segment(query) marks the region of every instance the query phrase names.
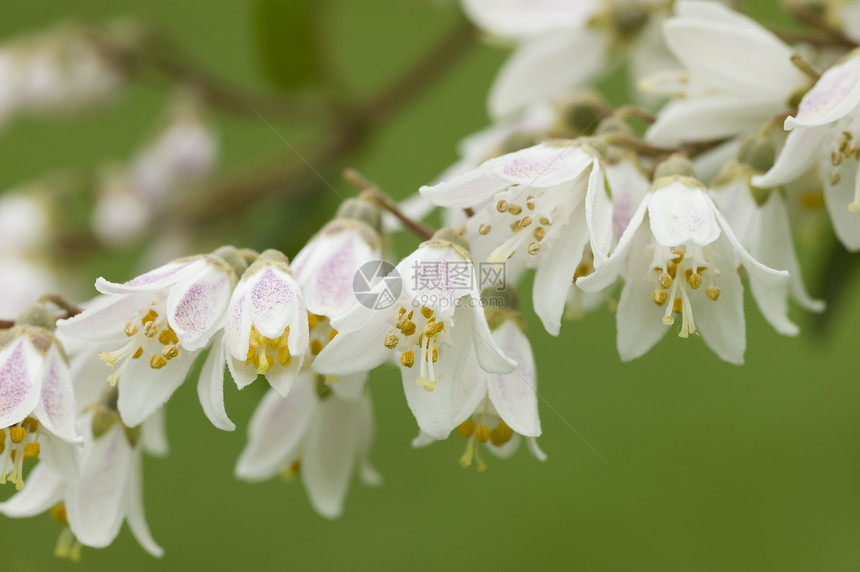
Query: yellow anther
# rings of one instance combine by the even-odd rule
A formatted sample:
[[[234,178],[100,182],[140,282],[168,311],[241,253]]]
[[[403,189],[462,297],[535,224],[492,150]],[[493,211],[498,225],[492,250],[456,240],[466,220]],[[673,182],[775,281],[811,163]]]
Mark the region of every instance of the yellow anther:
[[[152,369],[159,369],[164,367],[168,363],[165,357],[159,354],[156,354],[151,357],[149,364]]]
[[[124,328],[124,332],[127,337],[130,337],[136,334],[139,330],[136,324],[132,322],[128,322]]]
[[[38,429],[39,425],[38,420],[30,416],[29,416],[24,419],[22,423],[22,427],[24,427],[26,431],[33,433]]]
[[[713,301],[717,301],[721,293],[721,288],[714,286],[708,286],[705,291],[706,295],[709,299]]]
[[[834,167],[840,165],[842,161],[843,157],[839,152],[835,151],[831,154],[831,163]]]
[[[672,311],[675,313],[682,313],[682,299],[677,297],[673,300],[673,304]]]
[[[156,320],[158,317],[158,313],[154,309],[150,309],[146,315],[141,319],[141,325],[145,325]]]
[[[539,219],[539,223],[544,226],[549,226],[552,224],[551,220],[547,217],[540,217]]]
[[[434,315],[434,311],[426,306],[422,306],[421,311],[422,315],[427,319],[431,319]]]
[[[400,362],[404,367],[411,368],[414,364],[414,352],[410,350],[403,352],[400,358]]]
[[[498,212],[502,213],[507,212],[510,206],[508,202],[504,200],[499,200],[496,206]]]
[[[175,358],[179,355],[179,351],[177,346],[173,344],[169,344],[164,347],[161,353],[162,356],[168,360]]]
[[[481,224],[478,230],[479,234],[484,235],[488,234],[492,229],[491,225],[485,224]]]
[[[10,430],[10,438],[11,442],[16,444],[22,442],[25,437],[26,432],[24,428],[20,426],[13,426],[9,428]]]
[[[524,228],[528,227],[532,222],[532,218],[529,216],[525,216],[521,219],[520,223],[520,227]]]
[[[500,422],[490,433],[490,440],[493,445],[500,446],[508,442],[513,437],[513,431],[509,426],[502,422]]]
[[[824,207],[824,202],[823,193],[819,192],[810,192],[802,195],[801,198],[801,205],[805,208],[811,210],[815,210],[820,209]]]
[[[490,437],[490,430],[488,426],[484,425],[478,425],[475,430],[475,436],[478,441],[484,443],[488,441]]]
[[[514,232],[518,232],[522,231],[522,225],[520,220],[516,221],[510,225],[511,230]]]
[[[252,345],[250,345],[248,350],[245,363],[249,365],[251,365],[253,362],[256,356],[256,348]]]
[[[515,204],[513,204],[508,208],[508,212],[513,215],[517,215],[521,214],[523,208]]]
[[[659,306],[663,306],[667,302],[668,298],[668,293],[664,290],[660,289],[656,289],[651,293],[651,298],[654,303]]]
[[[658,280],[660,287],[665,290],[669,289],[671,287],[673,280],[672,276],[668,272],[664,272],[659,276]]]
[[[831,186],[834,186],[839,184],[841,180],[841,175],[837,172],[832,172],[829,176],[829,182]]]
[[[544,228],[542,227],[537,227],[533,232],[533,237],[538,241],[542,241],[545,236],[546,232]]]
[[[338,331],[334,329],[332,329],[330,333],[329,338],[331,340],[333,340],[338,333]]]
[[[313,355],[318,355],[323,349],[322,343],[319,339],[315,339],[310,341],[310,350]]]
[[[576,268],[574,274],[573,279],[574,283],[580,277],[588,275],[592,270],[591,265],[587,262],[581,262]]]
[[[671,260],[676,264],[680,264],[684,259],[684,252],[680,250],[673,250],[671,254],[675,255],[673,259]]]
[[[67,513],[64,504],[58,504],[53,506],[51,510],[51,515],[53,520],[62,525],[68,526]]]
[[[158,336],[158,341],[165,346],[178,343],[178,338],[174,331],[169,326],[161,331]]]
[[[136,359],[140,358],[143,354],[144,352],[143,347],[139,347],[132,356],[132,359]]]
[[[5,442],[6,434],[6,430],[4,429],[0,429],[0,443],[4,443]]]
[[[433,363],[437,362],[438,358],[438,346],[434,345],[432,349],[432,361]]]
[[[395,349],[400,339],[394,334],[390,333],[385,336],[383,343],[385,347],[389,349]]]
[[[309,329],[314,329],[314,328],[319,322],[319,318],[320,317],[315,314],[308,312],[308,323]]]
[[[695,290],[699,288],[702,284],[702,275],[697,272],[692,272],[692,270],[687,270],[687,281],[691,288]]]
[[[283,367],[288,367],[291,361],[291,355],[288,347],[285,342],[285,344],[279,347],[277,351],[277,355],[278,361]],[[312,343],[311,350],[312,352],[314,348]]]
[[[677,270],[677,263],[671,262],[667,265],[666,271],[673,280],[676,276]]]
[[[476,426],[475,422],[470,420],[466,420],[457,426],[457,432],[464,438],[469,438],[474,434]]]
[[[536,242],[532,242],[527,246],[527,251],[529,255],[536,255],[540,253],[542,247],[540,243]]]
[[[34,459],[38,457],[40,452],[40,445],[36,442],[25,444],[24,451],[25,459]]]
[[[410,335],[414,334],[417,328],[415,322],[407,321],[401,325],[400,329],[405,338]]]
[[[444,322],[428,322],[425,327],[423,331],[423,335],[430,337],[435,336],[443,330],[445,326]]]
[[[144,328],[144,335],[149,338],[155,337],[159,332],[158,326],[156,322],[148,322]]]
[[[534,210],[535,208],[535,203],[533,202],[534,196],[528,196],[526,200],[526,205],[529,210]]]

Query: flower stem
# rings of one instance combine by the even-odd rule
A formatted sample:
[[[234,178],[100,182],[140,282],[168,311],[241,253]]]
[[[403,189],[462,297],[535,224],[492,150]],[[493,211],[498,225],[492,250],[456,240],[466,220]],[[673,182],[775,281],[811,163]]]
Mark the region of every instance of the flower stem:
[[[370,198],[375,201],[383,208],[393,214],[407,229],[420,238],[424,240],[429,240],[433,236],[435,231],[431,228],[411,218],[400,210],[399,205],[387,195],[380,190],[377,185],[368,181],[356,170],[352,168],[347,168],[343,174],[344,178],[362,192],[362,196]]]

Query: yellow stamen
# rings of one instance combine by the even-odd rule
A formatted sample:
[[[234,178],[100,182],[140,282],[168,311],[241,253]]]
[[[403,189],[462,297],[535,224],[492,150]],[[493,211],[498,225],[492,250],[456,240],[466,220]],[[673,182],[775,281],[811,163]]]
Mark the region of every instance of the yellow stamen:
[[[705,292],[708,298],[713,301],[717,301],[721,293],[721,288],[714,286],[707,287]]]
[[[150,309],[146,315],[141,319],[141,325],[146,326],[148,323],[153,322],[158,318],[158,313],[154,309]]]
[[[34,459],[38,457],[40,452],[40,445],[36,441],[32,443],[28,443],[24,448],[25,459]]]
[[[11,442],[17,444],[22,442],[25,437],[26,432],[24,428],[20,426],[14,426],[9,428],[10,430],[10,438]]]
[[[163,357],[169,360],[174,358],[179,355],[179,351],[177,346],[173,344],[169,344],[164,347],[161,353]]]
[[[132,356],[132,359],[137,359],[141,357],[144,352],[143,347],[139,347]]]
[[[668,294],[666,290],[656,289],[652,292],[651,297],[652,301],[657,305],[662,307],[666,303],[668,299]]]
[[[414,364],[414,352],[410,350],[403,352],[400,358],[400,362],[404,367],[411,368]]]
[[[499,200],[496,207],[498,212],[502,213],[506,212],[509,208],[509,206],[510,206],[508,202],[504,200]]]
[[[310,341],[310,350],[313,355],[318,355],[323,349],[322,343],[319,339],[315,339]]]
[[[466,420],[457,426],[457,430],[460,435],[464,438],[469,438],[474,434],[476,426],[475,422],[470,420]]]
[[[479,442],[484,443],[488,441],[490,437],[490,430],[488,426],[484,425],[477,425],[475,432],[475,437]]]
[[[673,302],[672,312],[676,313],[682,313],[682,298],[676,297]]]
[[[139,330],[137,325],[132,322],[129,322],[125,325],[124,332],[127,337],[130,337],[136,334]]]
[[[164,367],[167,363],[167,359],[163,356],[159,354],[156,354],[151,357],[149,364],[152,369],[160,369]]]

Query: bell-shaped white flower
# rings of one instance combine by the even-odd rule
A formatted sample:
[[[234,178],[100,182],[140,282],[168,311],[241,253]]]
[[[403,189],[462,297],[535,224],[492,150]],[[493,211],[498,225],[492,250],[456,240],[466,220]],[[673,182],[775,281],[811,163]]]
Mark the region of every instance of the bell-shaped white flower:
[[[746,343],[741,280],[736,271],[738,262],[745,267],[754,285],[753,293],[761,310],[778,331],[787,334],[796,334],[796,327],[787,319],[785,303],[788,273],[768,268],[753,258],[743,247],[700,183],[689,176],[670,175],[658,178],[651,192],[646,195],[609,259],[591,274],[578,279],[577,284],[585,291],[601,291],[623,274],[625,282],[617,310],[618,350],[623,360],[635,359],[645,353],[663,336],[679,313],[683,319],[679,334],[682,338],[699,332],[707,345],[721,358],[735,364],[742,363]]]
[[[860,51],[855,50],[848,58],[827,70],[801,101],[796,116],[785,119],[785,129],[791,131],[773,167],[763,175],[752,178],[753,185],[765,188],[786,184],[800,177],[810,168],[816,165],[823,185],[825,203],[837,236],[848,249],[854,251],[860,250],[860,179],[857,174],[860,169],[860,148],[855,146],[860,137]]]
[[[789,295],[809,311],[820,312],[824,311],[824,301],[812,299],[804,285],[799,263],[794,248],[788,210],[785,199],[779,190],[767,190],[753,187],[749,181],[753,171],[749,166],[734,161],[727,164],[722,175],[713,182],[710,189],[710,195],[742,245],[753,258],[772,268],[788,270],[789,276]],[[754,289],[762,285],[754,280],[751,285]]]
[[[54,315],[42,305],[35,305],[23,313],[12,328],[0,331],[0,485],[8,479],[20,489],[24,485],[23,468],[25,460],[38,458],[46,435],[52,435],[68,443],[80,443],[81,439],[75,427],[76,405],[71,375],[65,354],[60,343],[53,335]],[[50,446],[59,442],[48,438]]]
[[[280,474],[293,475],[300,473],[312,506],[322,516],[333,518],[340,516],[353,471],[357,464],[362,481],[369,485],[377,485],[381,479],[369,462],[369,454],[373,439],[373,415],[370,397],[361,384],[356,389],[360,398],[353,400],[342,399],[332,393],[322,376],[306,369],[299,374],[289,395],[284,398],[274,391],[267,392],[254,413],[249,426],[248,443],[238,459],[235,472],[237,477],[252,482],[268,479]]]
[[[355,302],[353,287],[356,274],[364,264],[382,259],[380,235],[374,228],[379,226],[380,214],[377,207],[370,202],[362,199],[348,199],[343,205],[334,220],[327,224],[319,233],[309,240],[307,244],[294,258],[290,266],[305,296],[307,310],[311,313],[332,318],[341,314]]]
[[[82,545],[98,548],[109,546],[118,534],[123,521],[127,522],[134,536],[145,550],[154,556],[160,557],[164,552],[153,539],[145,519],[142,498],[142,449],[157,454],[163,454],[161,447],[153,451],[147,443],[160,443],[164,439],[146,435],[160,432],[158,417],[147,419],[139,429],[132,430],[124,426],[115,412],[99,406],[79,419],[78,428],[84,438],[84,446],[79,452],[79,473],[72,475],[59,472],[48,463],[41,463],[31,472],[24,489],[0,505],[0,513],[13,518],[30,517],[49,510],[56,521],[64,526],[57,545],[56,556],[80,560]]]
[[[375,303],[365,297],[344,314],[333,319],[332,325],[338,333],[315,359],[313,367],[317,372],[335,376],[368,371],[392,357],[399,360],[406,394],[420,386],[420,391],[453,391],[471,349],[475,350],[480,368],[491,372],[509,372],[516,364],[502,352],[493,340],[483,313],[474,265],[462,239],[448,229],[443,229],[431,240],[422,244],[371,290]],[[445,415],[454,416],[457,411],[448,411]]]
[[[584,84],[611,67],[611,51],[633,46],[634,67],[647,66],[649,61],[662,56],[663,47],[658,34],[649,32],[657,26],[652,15],[665,9],[665,3],[651,0],[624,0],[620,1],[588,0],[561,2],[554,0],[523,2],[512,0],[463,0],[463,6],[470,19],[489,33],[515,43],[518,48],[499,73],[490,92],[488,104],[491,115],[498,117],[517,111],[532,103],[559,95]]]
[[[307,309],[303,293],[293,277],[285,256],[277,250],[266,250],[244,273],[230,300],[227,321],[224,334],[224,345],[229,371],[240,389],[250,384],[260,375],[264,375],[273,389],[283,396],[287,395],[304,361],[309,348],[309,330]]]
[[[457,391],[445,395],[415,394],[408,402],[422,430],[412,446],[420,447],[447,437],[447,433],[456,427],[459,434],[467,440],[466,450],[460,463],[466,468],[475,460],[480,470],[486,468],[478,448],[481,443],[486,444],[493,453],[506,459],[518,448],[521,436],[526,437],[531,452],[542,461],[545,457],[534,440],[541,432],[537,403],[537,380],[535,363],[529,340],[524,332],[522,317],[515,311],[508,309],[488,308],[487,313],[495,343],[508,355],[517,361],[517,367],[509,373],[487,373],[477,367],[473,356],[460,378],[461,384]],[[440,399],[451,399],[458,413],[453,419],[434,419],[442,409],[434,402]],[[447,432],[428,433],[423,427],[447,427]]]
[[[97,289],[108,296],[96,302],[79,315],[57,324],[63,335],[101,343],[101,359],[114,370],[106,379],[119,387],[118,410],[127,426],[137,426],[167,401],[185,378],[194,360],[224,326],[231,294],[245,263],[233,247],[225,247],[207,255],[201,255],[178,260],[141,275],[124,284],[111,283],[101,278],[96,282]],[[215,412],[203,402],[204,410],[216,426],[230,428],[223,420],[223,401],[220,412]],[[201,379],[202,384],[210,381],[218,385],[204,394],[220,393],[222,381],[215,376]]]
[[[558,335],[565,303],[577,269],[581,263],[586,245],[590,245],[598,263],[606,258],[612,239],[612,206],[606,191],[604,171],[597,153],[587,144],[574,141],[544,143],[487,161],[477,168],[450,181],[421,189],[421,194],[437,205],[459,208],[489,205],[472,216],[467,226],[475,259],[493,264],[503,264],[507,280],[513,280],[525,266],[536,268],[533,299],[535,311],[551,334]]]
[[[663,23],[666,43],[684,67],[683,71],[663,72],[640,81],[640,89],[672,95],[675,99],[660,111],[657,122],[651,126],[646,135],[647,139],[662,145],[675,145],[685,142],[727,138],[756,129],[774,116],[791,108],[790,99],[809,85],[809,79],[790,62],[793,50],[765,28],[751,19],[715,2],[696,0],[686,0],[675,3],[675,16]]]

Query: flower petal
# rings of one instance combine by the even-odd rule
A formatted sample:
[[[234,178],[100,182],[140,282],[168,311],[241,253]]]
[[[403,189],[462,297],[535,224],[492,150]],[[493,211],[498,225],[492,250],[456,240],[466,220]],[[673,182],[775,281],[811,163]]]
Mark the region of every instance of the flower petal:
[[[227,310],[234,284],[232,273],[213,263],[207,263],[194,273],[187,273],[170,289],[166,303],[168,322],[175,332],[182,347],[189,351],[195,351],[207,345],[213,334],[224,325]]]
[[[142,450],[151,455],[159,457],[165,457],[169,451],[169,446],[167,438],[165,423],[165,408],[159,408],[143,422],[141,426],[140,445]]]
[[[492,333],[503,351],[517,361],[517,367],[513,372],[506,374],[490,374],[488,381],[488,394],[491,402],[504,422],[517,433],[528,436],[539,436],[541,432],[537,400],[537,386],[536,369],[530,343],[527,337],[513,320],[507,320]]]
[[[212,347],[205,361],[201,371],[197,386],[198,397],[204,412],[213,425],[222,430],[231,431],[235,430],[235,425],[229,418],[225,410],[223,388],[226,359],[222,333],[217,333],[212,341]]]
[[[68,367],[55,342],[45,356],[42,374],[41,391],[41,399],[35,411],[36,417],[45,428],[55,435],[69,442],[77,442],[82,441],[76,430],[76,405],[71,375]]]
[[[860,214],[849,211],[847,206],[854,201],[855,189],[860,182],[857,172],[852,166],[844,163],[833,171],[840,175],[839,182],[835,185],[831,185],[829,181],[824,181],[823,185],[825,202],[835,233],[844,246],[849,250],[853,252],[860,250]],[[829,157],[821,161],[819,169],[824,173],[834,169],[830,164]]]
[[[159,558],[163,556],[164,550],[154,541],[145,518],[143,501],[142,478],[142,464],[140,451],[134,451],[131,457],[131,461],[128,471],[128,485],[126,506],[127,520],[130,530],[140,545],[151,555]]]
[[[140,359],[131,361],[120,376],[118,383],[118,410],[125,424],[130,427],[135,427],[144,421],[166,402],[186,378],[195,356],[187,352],[181,351],[178,357],[173,359],[163,368],[154,371],[149,365],[148,360]]]
[[[39,403],[42,379],[43,358],[33,346],[27,335],[23,334],[19,336],[0,351],[0,427],[8,427],[21,421],[28,415],[32,413]]]
[[[165,289],[174,284],[188,272],[193,272],[199,269],[207,263],[203,257],[198,256],[171,262],[138,276],[123,284],[110,282],[100,277],[96,282],[96,289],[103,294],[128,294],[142,292],[153,292]]]
[[[715,208],[703,190],[689,186],[681,181],[674,181],[666,186],[653,191],[648,209],[652,234],[660,245],[668,247],[693,244],[702,246],[710,244],[718,238],[721,232],[714,215]]]
[[[805,128],[797,129],[789,133],[784,146],[778,155],[775,163],[768,172],[762,175],[752,177],[751,183],[760,188],[769,188],[788,183],[800,177],[815,164],[815,160],[819,157],[819,150],[830,132],[828,128]]]
[[[250,481],[263,480],[274,476],[300,457],[300,449],[310,423],[315,414],[318,400],[316,393],[314,374],[306,369],[298,378],[288,397],[282,397],[272,390],[267,392],[253,414],[248,428],[248,441],[237,462],[235,473],[238,478]]]
[[[462,5],[468,17],[477,25],[492,34],[507,38],[524,38],[542,35],[551,30],[581,25],[598,10],[600,4],[594,0],[579,0],[572,2],[561,0],[463,0]]]
[[[498,346],[490,331],[483,309],[478,298],[473,298],[466,308],[459,308],[455,315],[456,323],[455,330],[459,329],[470,332],[475,351],[475,356],[481,369],[489,373],[507,373],[512,371],[517,365],[516,361],[507,356]]]
[[[39,463],[27,477],[23,489],[12,496],[4,502],[0,503],[0,514],[13,518],[31,517],[46,511],[62,500],[66,482],[65,478],[50,470],[44,463]]]
[[[472,207],[484,203],[500,191],[504,190],[508,185],[492,175],[491,168],[485,165],[468,171],[452,179],[428,186],[422,186],[419,190],[421,196],[434,205],[455,208],[461,208]]]
[[[785,122],[785,128],[789,130],[798,127],[810,127],[826,125],[844,117],[856,109],[860,102],[860,57],[855,51],[848,59],[831,67],[823,73],[814,86],[803,97],[798,108],[798,114],[794,117],[788,117]]]

